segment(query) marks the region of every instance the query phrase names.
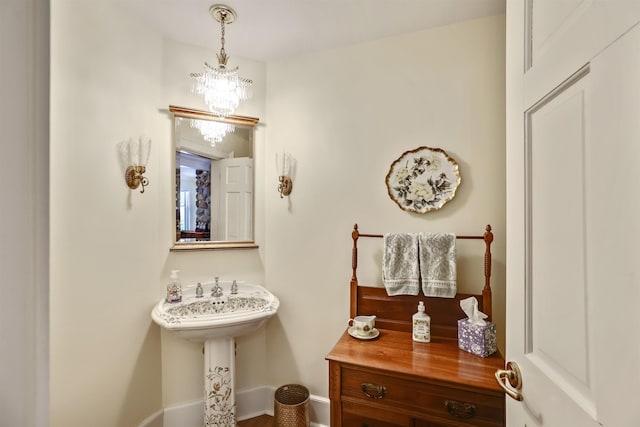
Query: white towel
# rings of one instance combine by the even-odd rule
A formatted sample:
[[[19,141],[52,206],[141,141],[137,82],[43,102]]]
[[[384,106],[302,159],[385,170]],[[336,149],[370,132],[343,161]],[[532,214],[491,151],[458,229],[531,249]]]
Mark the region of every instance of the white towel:
[[[384,243],[382,268],[383,278],[383,283],[389,296],[398,295],[419,295],[420,275],[418,259],[418,236],[414,233],[388,233],[383,235],[383,245]]]
[[[419,259],[422,289],[424,294],[431,297],[438,297],[451,298],[455,297],[457,290],[456,280],[457,276],[456,269],[456,238],[455,234],[449,233],[421,233],[418,235],[419,247]]]

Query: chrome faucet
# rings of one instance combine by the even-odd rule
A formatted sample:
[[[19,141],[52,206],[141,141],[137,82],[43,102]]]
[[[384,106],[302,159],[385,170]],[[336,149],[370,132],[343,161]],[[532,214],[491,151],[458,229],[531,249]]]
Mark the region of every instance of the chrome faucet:
[[[211,291],[211,296],[217,298],[222,297],[223,295],[223,291],[222,287],[218,284],[219,278],[217,277],[215,277],[215,283]]]

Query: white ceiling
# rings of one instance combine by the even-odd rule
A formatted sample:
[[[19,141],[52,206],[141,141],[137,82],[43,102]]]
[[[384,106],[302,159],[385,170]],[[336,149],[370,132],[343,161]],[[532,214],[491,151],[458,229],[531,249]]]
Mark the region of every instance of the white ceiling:
[[[218,51],[220,47],[220,24],[209,15],[209,7],[213,4],[222,3],[234,9],[238,15],[236,21],[227,26],[225,47],[228,55],[263,61],[277,59],[420,30],[466,20],[501,14],[505,12],[505,0],[118,0],[133,14],[158,29],[170,39]]]

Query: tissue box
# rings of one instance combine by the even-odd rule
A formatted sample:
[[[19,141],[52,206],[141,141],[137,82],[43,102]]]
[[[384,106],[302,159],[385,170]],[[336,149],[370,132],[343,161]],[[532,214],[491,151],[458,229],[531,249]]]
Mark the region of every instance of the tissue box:
[[[487,321],[485,326],[478,325],[470,322],[467,318],[458,320],[458,347],[461,349],[482,357],[486,357],[496,352],[496,327],[494,323]]]

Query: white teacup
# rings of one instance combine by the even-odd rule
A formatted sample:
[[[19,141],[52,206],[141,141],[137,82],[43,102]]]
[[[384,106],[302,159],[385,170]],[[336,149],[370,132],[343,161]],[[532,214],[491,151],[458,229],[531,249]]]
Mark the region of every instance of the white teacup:
[[[372,334],[375,326],[376,315],[366,316],[361,315],[349,320],[349,325],[354,333],[359,336],[366,337]]]

